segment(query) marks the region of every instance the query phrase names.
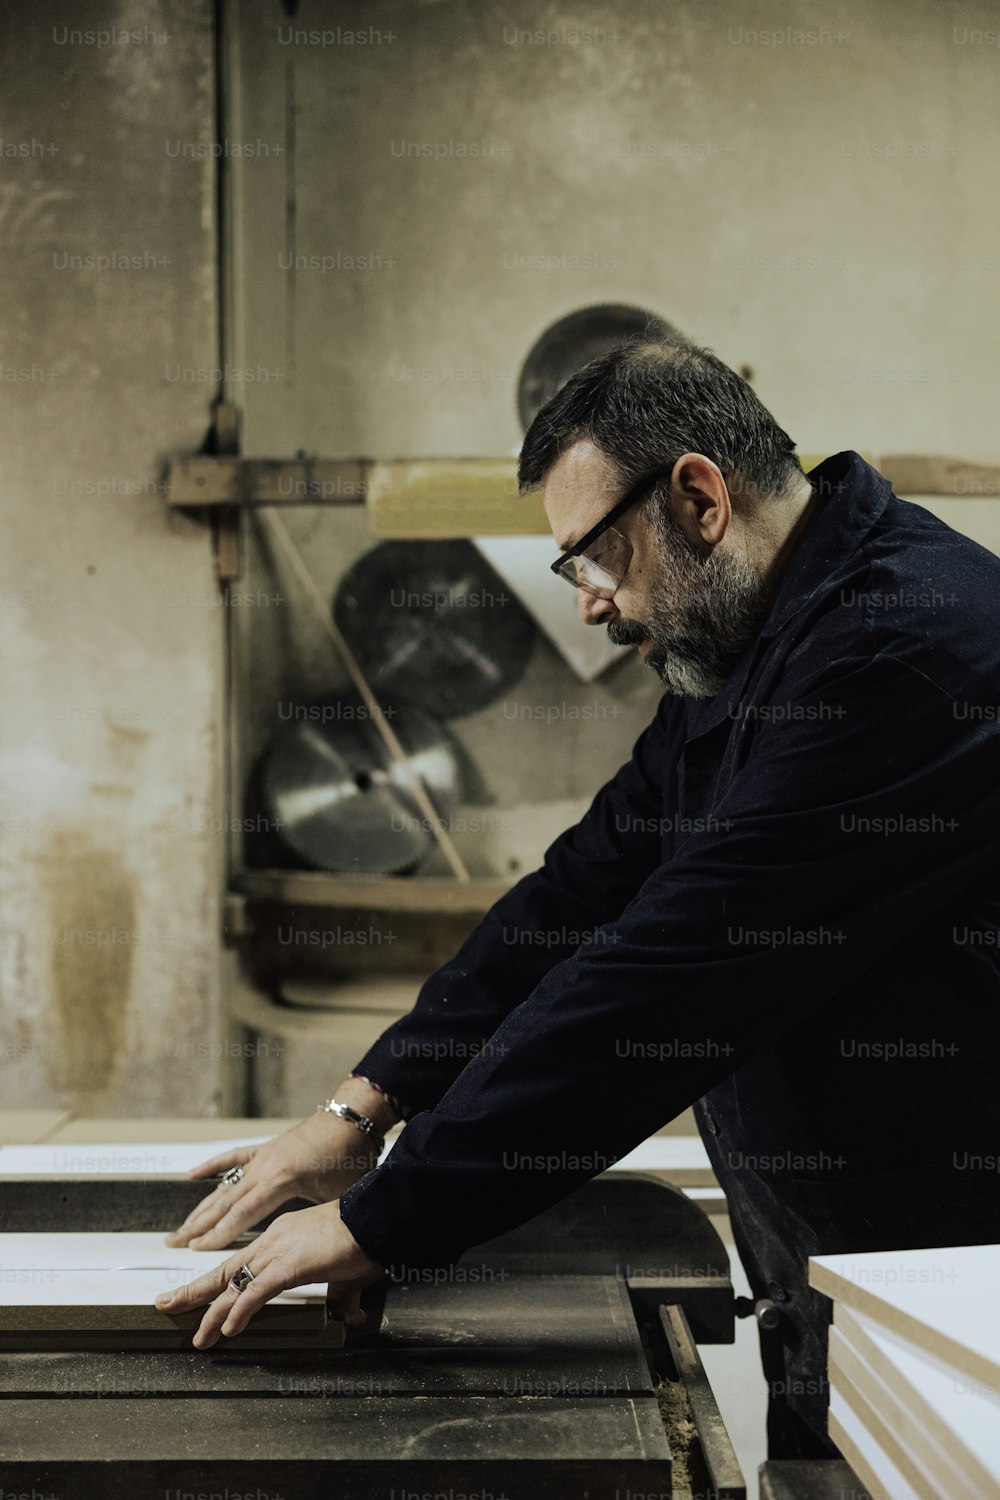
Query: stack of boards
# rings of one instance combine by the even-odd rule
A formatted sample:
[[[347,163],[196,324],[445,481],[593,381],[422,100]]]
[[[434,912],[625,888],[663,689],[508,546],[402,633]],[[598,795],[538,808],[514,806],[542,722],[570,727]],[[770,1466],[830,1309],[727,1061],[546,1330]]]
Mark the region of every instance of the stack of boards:
[[[189,1348],[205,1309],[175,1315],[156,1309],[154,1298],[216,1268],[228,1258],[225,1252],[166,1248],[161,1233],[0,1233],[0,1351],[104,1349],[108,1350]],[[263,1307],[231,1345],[258,1348],[339,1348],[344,1342],[344,1325],[327,1319],[326,1285],[317,1283],[283,1292]]]
[[[818,1257],[810,1261],[810,1283],[834,1302],[829,1348],[830,1436],[877,1500],[996,1500],[1000,1485],[1000,1246],[975,1246]]]

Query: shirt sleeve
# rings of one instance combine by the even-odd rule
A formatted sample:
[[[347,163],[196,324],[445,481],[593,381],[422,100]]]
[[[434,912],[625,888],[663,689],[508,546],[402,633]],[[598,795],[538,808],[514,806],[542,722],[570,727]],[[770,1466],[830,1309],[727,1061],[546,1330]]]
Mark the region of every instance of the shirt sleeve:
[[[506,1014],[528,997],[547,972],[582,946],[601,939],[603,925],[617,917],[659,862],[664,783],[671,779],[676,740],[680,730],[676,704],[665,697],[655,718],[636,742],[631,759],[599,792],[582,820],[548,847],[542,868],[523,879],[491,908],[453,958],[426,980],[413,1010],[386,1030],[353,1069],[399,1097],[409,1110],[432,1108],[468,1062],[486,1048]]]
[[[785,716],[758,722],[750,753],[713,812],[724,831],[697,831],[648,878],[599,943],[589,944],[553,967],[498,1027],[491,1049],[469,1063],[433,1111],[414,1118],[383,1165],[351,1187],[341,1200],[344,1221],[371,1257],[392,1268],[449,1265],[466,1250],[533,1217],[616,1160],[835,996],[978,876],[996,867],[1000,851],[1000,787],[997,724],[960,716],[951,697],[914,667],[889,655],[839,659],[787,686]]]

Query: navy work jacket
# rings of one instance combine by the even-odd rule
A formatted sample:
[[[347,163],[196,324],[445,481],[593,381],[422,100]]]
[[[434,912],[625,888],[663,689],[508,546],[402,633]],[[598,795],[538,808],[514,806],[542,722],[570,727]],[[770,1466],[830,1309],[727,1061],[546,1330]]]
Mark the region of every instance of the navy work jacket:
[[[389,1028],[356,1067],[417,1110],[386,1162],[343,1194],[342,1218],[371,1257],[395,1269],[441,1265],[533,1216],[614,1162],[691,1104],[727,1192],[748,1175],[819,1230],[811,1248],[1000,1240],[1000,559],[918,505],[900,500],[877,471],[850,450],[828,459],[809,475],[822,502],[788,561],[766,624],[713,699],[665,696],[628,762],[599,792],[584,818],[549,847],[542,865],[496,903],[454,957],[425,983],[413,1012]]]

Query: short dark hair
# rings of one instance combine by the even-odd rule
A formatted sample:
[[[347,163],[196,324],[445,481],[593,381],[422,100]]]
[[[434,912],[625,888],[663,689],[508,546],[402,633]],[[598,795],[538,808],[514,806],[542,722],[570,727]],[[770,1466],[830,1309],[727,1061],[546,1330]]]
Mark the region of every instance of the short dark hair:
[[[526,435],[520,454],[518,477],[521,492],[537,488],[563,451],[579,438],[588,437],[611,461],[623,484],[632,484],[655,469],[668,469],[687,451],[703,453],[725,471],[733,469],[757,496],[784,496],[803,472],[792,442],[746,382],[709,350],[678,334],[668,340],[632,339],[595,358],[574,374],[537,414]]]

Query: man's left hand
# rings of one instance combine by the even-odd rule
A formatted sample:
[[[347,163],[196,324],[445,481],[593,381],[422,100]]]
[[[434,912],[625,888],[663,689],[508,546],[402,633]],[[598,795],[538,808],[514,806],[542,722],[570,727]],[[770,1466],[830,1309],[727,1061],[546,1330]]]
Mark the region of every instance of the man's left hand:
[[[341,1221],[339,1200],[279,1215],[257,1239],[222,1262],[218,1267],[179,1289],[158,1295],[156,1305],[160,1310],[175,1313],[210,1304],[192,1342],[196,1349],[212,1348],[222,1334],[228,1338],[239,1334],[264,1304],[284,1290],[323,1280],[329,1283],[328,1307],[330,1317],[352,1326],[362,1326],[366,1319],[359,1302],[362,1290],[385,1276],[384,1268],[367,1255]],[[251,1269],[254,1279],[239,1293],[230,1282],[243,1265]]]

